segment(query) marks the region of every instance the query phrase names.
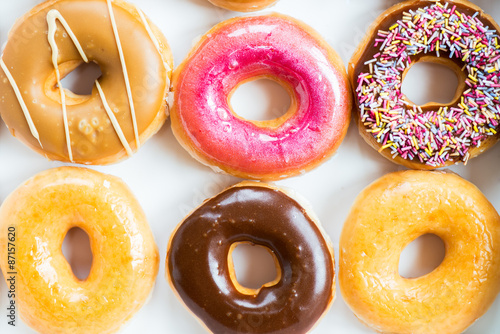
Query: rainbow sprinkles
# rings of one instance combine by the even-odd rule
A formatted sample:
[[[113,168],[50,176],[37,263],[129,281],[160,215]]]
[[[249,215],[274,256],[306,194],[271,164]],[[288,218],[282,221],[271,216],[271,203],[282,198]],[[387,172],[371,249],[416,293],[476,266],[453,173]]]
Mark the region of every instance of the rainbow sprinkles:
[[[479,18],[479,11],[470,16],[459,11],[455,5],[437,2],[424,8],[403,12],[401,19],[397,20],[387,31],[379,30],[373,46],[379,51],[370,59],[364,63],[366,69],[358,75],[356,92],[360,114],[360,121],[381,145],[381,150],[390,149],[393,159],[397,156],[410,160],[417,160],[430,166],[437,167],[445,165],[449,161],[462,161],[466,164],[470,156],[469,149],[478,146],[489,136],[496,135],[499,130],[500,112],[500,38],[496,30],[485,25]],[[412,104],[401,91],[403,74],[412,64],[412,57],[423,54],[431,56],[455,58],[460,60],[465,64],[463,70],[466,76],[466,89],[455,105],[439,107],[435,110],[425,111],[419,106]]]

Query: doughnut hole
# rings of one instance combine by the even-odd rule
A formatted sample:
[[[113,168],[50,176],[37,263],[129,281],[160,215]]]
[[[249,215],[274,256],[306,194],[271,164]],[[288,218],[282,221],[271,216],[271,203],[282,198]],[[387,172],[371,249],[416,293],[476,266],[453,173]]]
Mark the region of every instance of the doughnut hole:
[[[82,103],[88,100],[91,96],[92,90],[95,85],[95,81],[99,79],[102,75],[102,72],[100,66],[94,62],[86,63],[82,61],[75,60],[59,64],[59,68],[61,79],[61,84],[65,92],[66,105],[73,105]],[[60,92],[58,88],[57,78],[55,70],[46,80],[44,88],[45,94],[50,98],[58,103],[62,103]]]
[[[445,255],[445,245],[442,239],[438,236],[434,234],[424,234],[413,241],[405,248],[401,254],[399,262],[399,276],[406,278],[417,278],[430,273],[442,263]]]
[[[450,60],[441,58],[432,58],[423,58],[419,61],[415,63],[406,71],[402,85],[402,93],[413,103],[421,106],[431,104],[436,104],[449,105],[455,102],[460,98],[464,86],[465,78],[460,68],[455,63]]]
[[[67,232],[62,245],[62,251],[64,256],[71,267],[74,275],[80,280],[85,280],[89,276],[93,261],[93,257],[91,249],[89,236],[85,231],[78,227],[74,227]]]
[[[275,285],[281,280],[281,271],[279,263],[276,257],[269,248],[247,242],[240,242],[232,244],[228,256],[228,264],[232,282],[238,291],[243,294],[252,295],[257,294],[262,287],[270,287]]]
[[[229,100],[229,104],[234,112],[239,116],[247,120],[263,122],[276,120],[282,118],[290,109],[292,102],[290,94],[291,90],[282,83],[268,78],[258,77],[250,80],[239,85],[235,89],[230,95]]]
[[[62,87],[72,92],[77,95],[90,95],[96,80],[102,76],[102,72],[99,66],[95,62],[91,62],[87,63],[84,62],[81,64],[72,71],[65,76],[61,81]]]

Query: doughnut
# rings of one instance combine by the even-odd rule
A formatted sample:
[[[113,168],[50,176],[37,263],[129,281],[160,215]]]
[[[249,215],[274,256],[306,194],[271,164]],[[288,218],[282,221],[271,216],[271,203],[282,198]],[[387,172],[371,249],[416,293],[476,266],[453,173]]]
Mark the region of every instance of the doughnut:
[[[322,38],[308,26],[292,18],[275,13],[268,15],[236,18],[220,23],[205,34],[173,74],[173,100],[171,104],[171,121],[174,134],[183,147],[196,159],[218,171],[222,171],[243,178],[267,180],[279,179],[303,173],[315,167],[332,155],[344,138],[350,119],[351,93],[345,70],[341,60]],[[264,78],[276,81],[287,90],[291,98],[291,107],[282,117],[267,121],[254,121],[243,119],[234,113],[229,102],[232,93],[244,82]]]
[[[257,11],[265,8],[271,6],[279,0],[208,0],[213,4],[219,7],[235,11],[246,12]]]
[[[169,46],[163,35],[146,17],[140,9],[121,0],[50,0],[38,5],[18,20],[11,30],[0,63],[0,114],[11,133],[32,149],[50,159],[73,163],[101,165],[113,163],[131,156],[150,137],[157,132],[166,119],[166,100],[170,87],[171,70],[173,62]],[[82,64],[93,62],[101,68],[102,76],[95,81],[90,95],[78,95],[67,89],[59,89],[63,78]]]
[[[328,309],[335,296],[334,260],[333,249],[315,217],[296,195],[274,186],[248,181],[244,181],[226,190],[205,202],[182,221],[172,235],[168,245],[166,269],[166,276],[176,294],[211,333],[306,333],[315,325]],[[276,279],[257,289],[249,289],[237,283],[231,254],[235,247],[241,242],[266,247],[274,256],[278,274]]]
[[[466,164],[468,160],[480,154],[499,140],[500,102],[500,27],[477,6],[468,1],[460,0],[448,1],[413,0],[400,3],[387,10],[375,21],[349,63],[349,78],[355,92],[355,116],[359,131],[365,141],[389,160],[413,169],[432,169],[462,162]],[[459,85],[453,101],[447,104],[431,102],[424,105],[416,105],[402,93],[402,83],[409,69],[418,62],[427,62],[441,64],[453,70],[458,77]]]
[[[475,186],[452,173],[432,171],[403,171],[386,175],[370,185],[358,196],[344,225],[340,239],[339,284],[343,298],[360,321],[378,332],[389,333],[461,333],[488,310],[500,289],[500,217],[494,208]],[[398,273],[400,254],[407,245],[420,236],[429,233],[439,236],[445,244],[446,253],[442,263],[429,274],[416,278],[403,278]]]
[[[16,305],[24,322],[38,332],[54,334],[67,333],[114,333],[142,307],[153,288],[158,270],[159,259],[157,247],[142,209],[126,185],[116,177],[78,167],[61,167],[42,172],[25,182],[6,199],[0,208],[0,266],[6,280],[15,277],[16,291]],[[86,280],[79,280],[73,273],[61,250],[66,233],[73,227],[79,227],[88,234],[93,258],[91,270]],[[15,254],[7,254],[8,246],[15,245]],[[14,264],[7,262],[14,256]]]

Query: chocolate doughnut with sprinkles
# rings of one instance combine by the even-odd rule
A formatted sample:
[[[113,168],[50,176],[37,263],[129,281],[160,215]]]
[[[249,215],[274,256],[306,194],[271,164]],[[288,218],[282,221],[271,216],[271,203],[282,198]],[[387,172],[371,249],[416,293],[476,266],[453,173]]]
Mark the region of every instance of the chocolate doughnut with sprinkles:
[[[365,141],[387,158],[406,167],[418,169],[432,169],[460,162],[464,163],[483,152],[499,140],[500,104],[500,28],[489,15],[485,14],[478,6],[463,0],[447,1],[413,0],[397,4],[385,12],[376,20],[351,60],[349,66],[349,77],[354,89],[357,109],[355,113],[359,130]],[[413,103],[402,92],[402,83],[409,69],[417,62],[432,62],[445,65],[455,72],[459,80],[459,86],[452,102],[447,105],[431,102],[420,106]]]

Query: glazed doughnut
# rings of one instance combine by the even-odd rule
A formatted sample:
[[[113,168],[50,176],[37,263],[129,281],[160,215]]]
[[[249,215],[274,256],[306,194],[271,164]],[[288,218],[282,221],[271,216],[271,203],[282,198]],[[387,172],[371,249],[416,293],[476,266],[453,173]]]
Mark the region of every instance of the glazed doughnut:
[[[121,0],[50,0],[35,7],[28,13],[18,20],[10,32],[0,63],[0,114],[13,135],[34,150],[50,159],[85,164],[109,164],[130,156],[150,137],[159,129],[166,119],[166,99],[170,86],[172,56],[166,40],[158,29],[148,20],[140,9]],[[95,62],[102,70],[102,76],[96,80],[91,95],[78,95],[66,89],[60,89],[60,80],[82,64]]]
[[[15,274],[16,290],[16,305],[24,321],[35,330],[41,333],[59,334],[64,333],[114,333],[142,307],[153,288],[158,270],[159,257],[154,239],[142,209],[125,184],[119,178],[87,169],[72,167],[62,167],[41,172],[24,183],[5,200],[0,209],[0,265],[7,281],[14,270]],[[88,234],[93,258],[90,274],[84,281],[76,278],[61,249],[66,234],[72,227],[79,227]],[[15,264],[13,269],[8,262],[7,243],[12,230],[15,234]]]
[[[187,216],[172,235],[168,247],[166,268],[168,281],[182,301],[206,327],[211,333],[306,333],[317,323],[333,301],[335,294],[334,263],[333,250],[315,217],[300,204],[296,196],[270,185],[246,181],[233,186],[207,201]],[[231,254],[235,246],[242,243],[248,243],[266,247],[275,257],[278,275],[275,280],[257,289],[243,288],[236,280]]]
[[[279,179],[303,173],[315,167],[332,155],[344,137],[350,120],[351,92],[342,61],[319,35],[303,23],[289,17],[275,13],[270,15],[235,18],[218,24],[204,35],[181,65],[173,73],[173,102],[171,106],[172,129],[178,140],[193,157],[217,171],[223,171],[242,178],[261,179]],[[291,107],[285,115],[271,121],[252,121],[243,119],[234,113],[229,103],[230,96],[242,83],[261,78],[265,78],[277,81],[290,93]]]
[[[399,164],[416,169],[432,169],[460,162],[464,163],[481,153],[499,140],[500,103],[500,27],[477,6],[468,1],[460,0],[448,1],[413,0],[400,3],[389,9],[377,19],[354,55],[349,65],[349,78],[355,90],[356,118],[360,133],[367,143],[377,150],[385,157]],[[455,71],[460,85],[451,104],[442,104],[431,102],[418,107],[402,93],[402,83],[411,66],[419,62],[431,62],[444,65]]]
[[[230,10],[244,12],[248,12],[260,10],[271,6],[279,0],[208,0],[213,4],[219,7],[224,8]]]
[[[358,196],[344,225],[340,239],[340,257],[339,280],[342,297],[361,321],[378,332],[389,333],[461,333],[487,311],[500,289],[500,217],[494,208],[475,186],[452,173],[423,171],[404,171],[386,175],[369,186]],[[420,236],[428,233],[438,235],[444,242],[446,253],[442,263],[429,274],[416,278],[409,279],[401,277],[398,273],[400,254],[407,245]]]

